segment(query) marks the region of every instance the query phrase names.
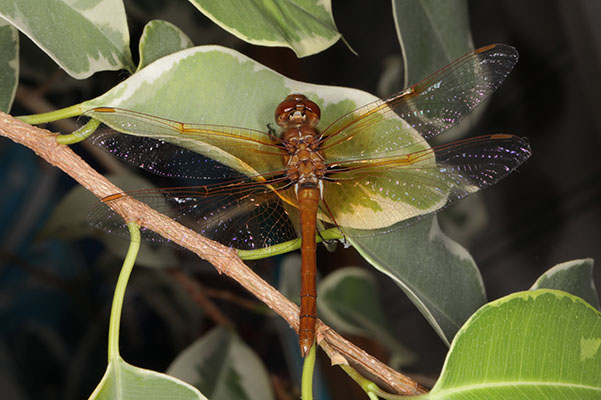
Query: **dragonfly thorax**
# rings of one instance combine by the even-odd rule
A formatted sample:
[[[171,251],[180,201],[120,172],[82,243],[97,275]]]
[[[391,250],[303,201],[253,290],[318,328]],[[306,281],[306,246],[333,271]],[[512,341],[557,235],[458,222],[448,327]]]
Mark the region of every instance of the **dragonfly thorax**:
[[[319,142],[316,130],[310,127],[304,126],[299,127],[289,127],[284,133],[283,137],[284,143],[287,153],[284,157],[284,161],[287,168],[287,175],[290,180],[303,186],[309,184],[317,186],[318,182],[326,174],[326,168],[324,158],[319,149]]]
[[[326,170],[324,158],[319,149],[320,144],[318,132],[315,128],[320,118],[320,108],[305,96],[300,94],[292,94],[279,104],[275,113],[275,119],[278,125],[284,128],[282,139],[286,152],[284,156],[284,162],[287,167],[287,175],[290,181],[302,186],[312,186],[317,187],[320,179],[325,175]]]

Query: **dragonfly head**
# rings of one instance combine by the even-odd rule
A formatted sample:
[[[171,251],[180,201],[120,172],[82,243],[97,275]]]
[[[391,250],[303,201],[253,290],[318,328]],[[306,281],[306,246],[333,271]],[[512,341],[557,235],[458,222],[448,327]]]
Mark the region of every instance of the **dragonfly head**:
[[[293,94],[286,97],[286,99],[279,104],[275,112],[275,119],[277,124],[285,128],[292,126],[307,125],[312,127],[316,126],[319,121],[321,112],[319,106],[315,103],[311,101],[305,96],[301,94]]]

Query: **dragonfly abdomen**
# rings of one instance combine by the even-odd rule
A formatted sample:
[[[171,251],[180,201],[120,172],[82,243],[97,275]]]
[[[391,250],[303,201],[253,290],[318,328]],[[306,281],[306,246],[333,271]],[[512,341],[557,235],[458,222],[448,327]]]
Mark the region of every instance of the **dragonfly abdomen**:
[[[305,356],[313,344],[315,336],[316,314],[316,234],[316,221],[319,202],[321,197],[319,188],[309,185],[299,185],[297,197],[299,207],[301,226],[301,290],[299,324],[299,340],[302,356]]]

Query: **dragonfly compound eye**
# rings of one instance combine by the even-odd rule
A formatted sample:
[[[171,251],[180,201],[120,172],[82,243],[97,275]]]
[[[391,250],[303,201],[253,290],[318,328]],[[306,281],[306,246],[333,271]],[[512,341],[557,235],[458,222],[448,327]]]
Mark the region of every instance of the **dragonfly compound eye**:
[[[319,121],[321,112],[319,106],[302,94],[291,94],[277,106],[275,113],[275,119],[279,126],[283,126],[289,122],[300,123],[306,121],[312,126],[315,126]]]

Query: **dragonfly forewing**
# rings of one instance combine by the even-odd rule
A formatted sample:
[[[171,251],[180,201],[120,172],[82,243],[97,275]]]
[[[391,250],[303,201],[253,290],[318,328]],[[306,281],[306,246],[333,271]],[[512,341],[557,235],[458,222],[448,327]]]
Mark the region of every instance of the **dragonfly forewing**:
[[[277,137],[263,132],[238,127],[192,124],[187,124],[134,111],[107,107],[88,110],[84,115],[101,121],[104,125],[92,138],[93,143],[122,159],[159,175],[192,179],[207,179],[205,172],[215,167],[224,178],[234,178],[235,174],[227,172],[227,168],[247,176],[257,176],[284,169],[282,158],[285,151]],[[209,169],[197,168],[206,164],[212,164]]]

